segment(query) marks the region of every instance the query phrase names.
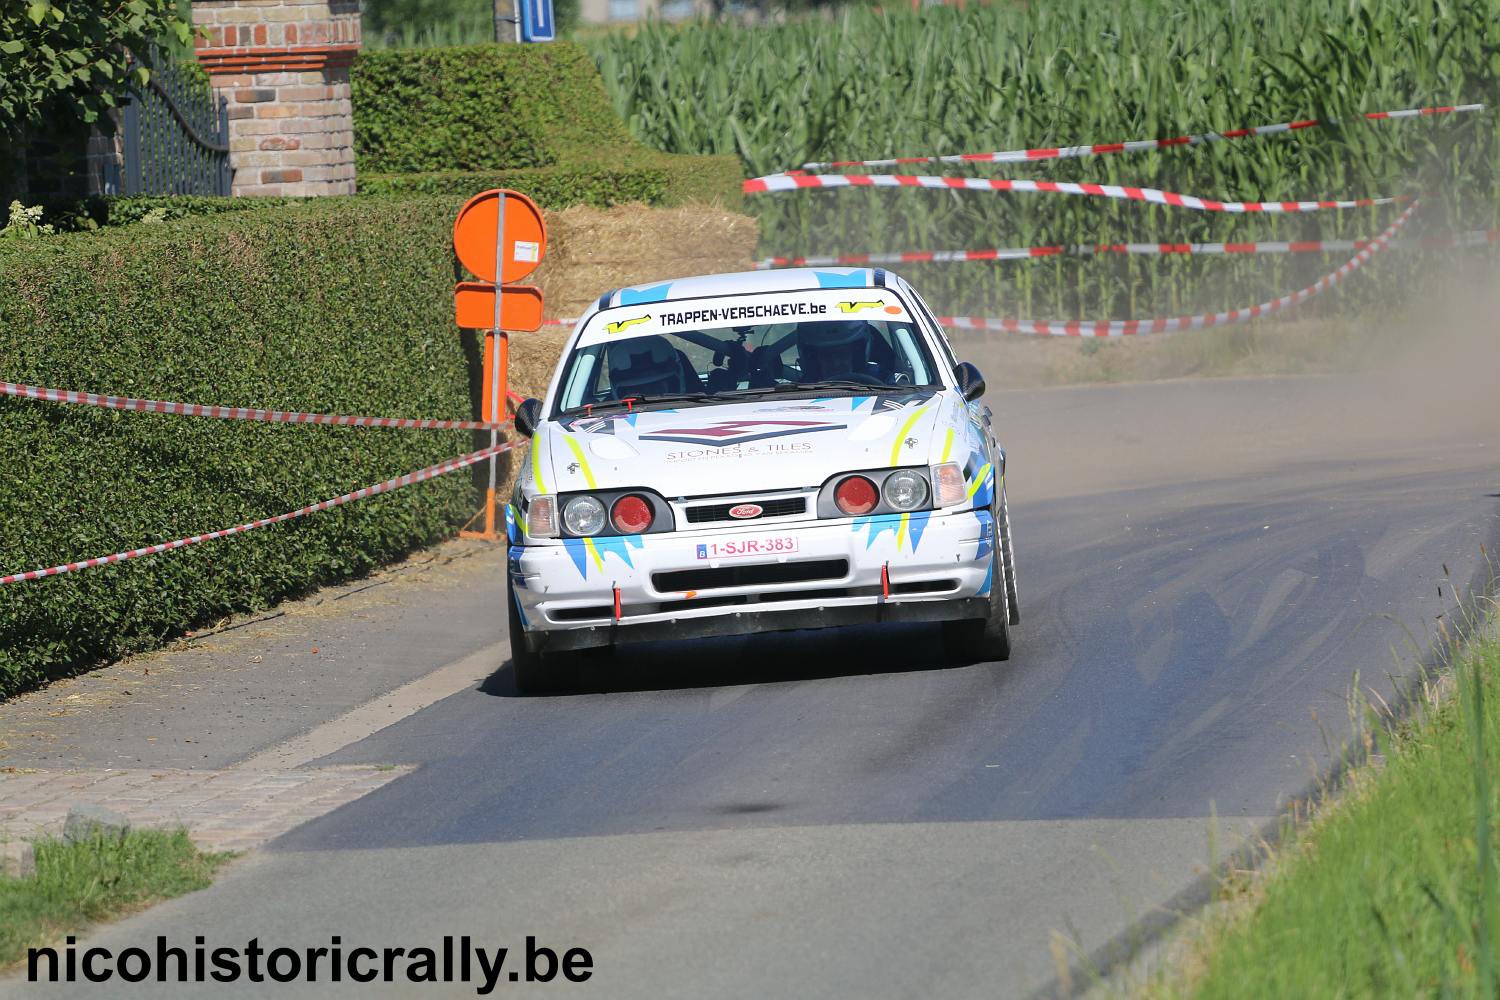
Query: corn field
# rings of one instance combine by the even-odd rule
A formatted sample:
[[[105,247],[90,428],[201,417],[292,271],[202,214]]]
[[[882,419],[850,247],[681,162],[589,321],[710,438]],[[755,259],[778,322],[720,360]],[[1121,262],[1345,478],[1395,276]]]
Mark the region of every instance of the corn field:
[[[808,162],[968,152],[1162,137],[1311,118],[1337,124],[1296,133],[1151,152],[1030,163],[898,168],[895,172],[956,173],[1134,185],[1237,201],[1345,198],[1430,192],[1411,227],[1416,234],[1495,226],[1500,216],[1500,111],[1375,123],[1347,120],[1361,112],[1500,100],[1500,0],[1198,0],[1187,5],[1156,0],[1037,0],[914,12],[851,7],[835,18],[748,29],[727,24],[653,25],[589,42],[616,105],[638,138],[672,153],[737,153],[751,177]],[[761,195],[752,199],[766,254],[810,255],[895,250],[1124,242],[1192,242],[1361,238],[1375,236],[1399,210],[1380,208],[1286,216],[1233,216],[1064,196],[860,189]],[[902,266],[940,311],[1068,317],[1136,316],[1243,305],[1308,282],[1343,259],[1309,255],[1244,258],[1047,258],[1031,262]],[[1339,296],[1369,302],[1443,257],[1391,254]]]

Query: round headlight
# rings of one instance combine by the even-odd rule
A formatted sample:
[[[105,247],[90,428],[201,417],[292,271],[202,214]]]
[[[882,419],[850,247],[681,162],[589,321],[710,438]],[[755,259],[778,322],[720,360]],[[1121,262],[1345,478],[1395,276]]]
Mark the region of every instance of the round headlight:
[[[920,507],[927,499],[928,488],[926,481],[919,473],[905,469],[887,477],[882,487],[882,493],[887,504],[892,508],[902,511],[909,511]]]
[[[584,495],[571,498],[564,507],[563,522],[569,533],[578,536],[592,536],[602,530],[605,524],[605,508],[600,501],[591,496]]]
[[[866,514],[875,509],[878,502],[877,492],[873,483],[863,476],[853,475],[842,480],[835,489],[834,496],[836,505],[842,514],[854,516]]]

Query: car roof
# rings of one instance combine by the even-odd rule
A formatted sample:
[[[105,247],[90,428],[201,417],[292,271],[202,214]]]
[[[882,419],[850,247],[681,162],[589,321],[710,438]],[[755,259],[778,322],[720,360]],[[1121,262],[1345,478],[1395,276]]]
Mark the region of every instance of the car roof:
[[[694,276],[621,288],[602,295],[596,305],[597,309],[693,298],[826,288],[859,288],[884,287],[893,275],[879,268],[830,267],[826,268],[792,268]]]

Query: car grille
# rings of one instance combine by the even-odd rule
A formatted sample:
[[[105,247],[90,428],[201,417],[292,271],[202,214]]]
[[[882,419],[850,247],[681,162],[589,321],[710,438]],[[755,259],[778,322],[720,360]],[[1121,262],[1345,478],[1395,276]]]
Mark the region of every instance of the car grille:
[[[829,559],[782,563],[738,565],[654,573],[652,577],[653,584],[659,592],[680,592],[721,588],[744,587],[840,579],[848,573],[848,561],[844,559]]]
[[[693,506],[686,508],[686,521],[691,524],[696,524],[726,521],[747,521],[768,517],[773,517],[804,513],[807,506],[806,497],[798,496],[768,500],[763,502],[746,500],[741,502]],[[745,503],[755,503],[762,508],[762,513],[753,518],[732,518],[729,513],[731,509]]]

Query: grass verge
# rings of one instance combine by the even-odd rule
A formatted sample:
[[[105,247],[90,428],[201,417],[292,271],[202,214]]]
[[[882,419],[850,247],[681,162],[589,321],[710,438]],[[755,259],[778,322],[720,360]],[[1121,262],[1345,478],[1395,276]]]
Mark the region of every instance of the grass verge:
[[[184,830],[130,830],[122,839],[101,837],[70,844],[53,838],[36,841],[36,875],[25,879],[0,878],[0,973],[26,960],[27,949],[51,944],[96,924],[131,913],[153,903],[207,887],[216,871],[232,855],[199,853]]]
[[[1397,725],[1370,728],[1371,763],[1354,771],[1343,793],[1304,828],[1288,838],[1259,877],[1225,885],[1225,904],[1205,918],[1196,936],[1146,992],[1154,996],[1217,998],[1284,996],[1319,997],[1492,997],[1500,994],[1500,884],[1495,853],[1495,821],[1500,812],[1500,640],[1492,631],[1460,652],[1452,674],[1428,687],[1411,718]]]

